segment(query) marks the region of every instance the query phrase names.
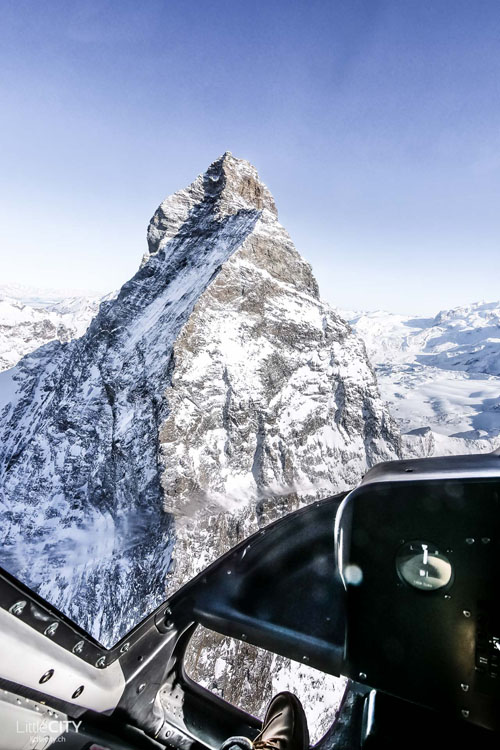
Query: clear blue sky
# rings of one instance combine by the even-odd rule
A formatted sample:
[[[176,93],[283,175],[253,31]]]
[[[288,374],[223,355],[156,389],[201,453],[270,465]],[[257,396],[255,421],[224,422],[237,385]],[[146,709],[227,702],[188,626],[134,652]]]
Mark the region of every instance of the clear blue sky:
[[[164,196],[184,186],[226,149],[253,162],[276,198],[281,218],[302,254],[313,264],[324,298],[342,307],[429,313],[468,301],[500,298],[500,4],[495,0],[252,0],[43,0],[3,0],[0,6],[1,181],[0,212],[1,280],[45,286],[79,287],[106,291],[117,287],[135,272],[145,247],[146,222]]]

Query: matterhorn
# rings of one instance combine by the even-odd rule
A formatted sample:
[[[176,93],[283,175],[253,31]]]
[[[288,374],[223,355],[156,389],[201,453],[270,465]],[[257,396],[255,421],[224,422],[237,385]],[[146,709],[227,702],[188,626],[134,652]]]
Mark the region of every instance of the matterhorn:
[[[355,485],[370,465],[400,456],[400,435],[382,401],[363,343],[342,318],[321,300],[313,273],[278,220],[274,199],[252,165],[226,152],[188,187],[165,199],[151,219],[147,235],[149,248],[136,275],[114,297],[103,302],[83,336],[67,342],[51,341],[23,357],[16,366],[0,374],[0,440],[2,565],[108,647],[174,589],[247,534],[295,508]]]

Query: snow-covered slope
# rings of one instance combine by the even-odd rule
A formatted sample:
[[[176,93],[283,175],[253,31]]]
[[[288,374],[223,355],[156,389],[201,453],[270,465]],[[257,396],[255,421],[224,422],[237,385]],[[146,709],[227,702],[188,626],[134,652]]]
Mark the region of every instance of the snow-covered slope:
[[[46,343],[55,340],[65,342],[82,335],[97,312],[101,299],[101,295],[81,292],[77,295],[70,291],[36,289],[13,284],[0,286],[0,371],[14,366],[25,355]]]
[[[424,450],[431,450],[439,454],[448,453],[485,451],[498,444],[500,432],[500,303],[478,303],[438,313],[435,318],[415,318],[378,311],[369,313],[349,314],[350,322],[365,342],[370,357],[376,368],[381,392],[404,433],[416,431],[415,438],[405,443],[421,444]],[[427,427],[434,433],[430,440]]]

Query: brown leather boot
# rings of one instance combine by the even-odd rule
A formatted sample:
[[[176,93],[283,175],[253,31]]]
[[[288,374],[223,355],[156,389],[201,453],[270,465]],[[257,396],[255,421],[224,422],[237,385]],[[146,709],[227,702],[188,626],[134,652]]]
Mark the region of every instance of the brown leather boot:
[[[276,695],[271,701],[267,709],[262,730],[252,743],[254,750],[309,750],[309,736],[307,722],[302,705],[297,697],[288,692],[283,692]]]

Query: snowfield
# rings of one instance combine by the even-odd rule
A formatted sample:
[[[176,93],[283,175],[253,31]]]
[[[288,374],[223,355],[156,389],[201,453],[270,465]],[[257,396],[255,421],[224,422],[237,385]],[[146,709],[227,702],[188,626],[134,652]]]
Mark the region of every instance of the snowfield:
[[[393,314],[381,311],[354,313],[346,313],[350,323],[364,341],[370,358],[375,367],[382,397],[387,402],[403,433],[415,433],[413,443],[421,441],[422,436],[430,430],[434,433],[435,450],[440,453],[483,452],[499,446],[500,440],[500,302],[481,302],[438,313],[434,318],[420,318]]]

